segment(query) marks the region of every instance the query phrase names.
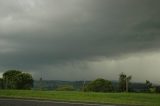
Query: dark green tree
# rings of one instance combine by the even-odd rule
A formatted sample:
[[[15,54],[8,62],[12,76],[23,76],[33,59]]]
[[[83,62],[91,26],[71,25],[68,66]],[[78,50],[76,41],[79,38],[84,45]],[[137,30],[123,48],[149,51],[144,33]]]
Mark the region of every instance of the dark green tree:
[[[4,82],[2,78],[0,78],[0,89],[4,89]]]
[[[15,70],[10,70],[6,71],[4,74],[3,72],[3,77],[5,89],[15,89],[16,87],[16,81],[17,75],[23,73],[21,71]]]
[[[85,87],[85,91],[89,91],[98,92],[109,92],[113,91],[113,87],[111,81],[105,80],[101,78],[99,78],[95,80],[90,83]]]
[[[33,80],[32,76],[28,73],[21,73],[17,75],[16,78],[16,89],[31,89],[33,86]]]
[[[21,71],[17,70],[10,70],[6,71],[3,75],[3,80],[4,88],[7,89],[30,89],[33,85],[33,79],[31,75],[27,73],[22,73]]]

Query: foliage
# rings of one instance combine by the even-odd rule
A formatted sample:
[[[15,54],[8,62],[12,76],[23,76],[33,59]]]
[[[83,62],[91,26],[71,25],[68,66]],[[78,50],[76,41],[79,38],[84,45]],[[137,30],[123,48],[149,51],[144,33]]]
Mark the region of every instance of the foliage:
[[[149,89],[153,87],[151,82],[147,80],[146,81],[146,87]]]
[[[3,75],[3,80],[4,88],[7,89],[30,89],[32,87],[33,83],[33,79],[31,75],[27,73],[22,73],[21,71],[17,70],[10,70],[6,71]]]
[[[155,87],[156,89],[156,93],[160,93],[160,86]]]
[[[153,84],[148,80],[146,80],[146,84],[145,82],[147,88],[147,92],[153,93],[157,93],[155,92],[159,93],[159,87],[153,86]]]
[[[152,93],[156,93],[156,89],[157,88],[153,87],[148,90]]]
[[[19,74],[15,77],[17,77],[16,80],[16,85],[17,89],[31,89],[33,86],[33,80],[32,76],[28,73],[23,73]]]
[[[126,80],[126,75],[123,73],[122,72],[119,76],[119,87],[120,91],[125,91],[126,89],[126,82],[125,78]]]
[[[100,92],[109,92],[113,91],[113,87],[111,81],[105,80],[101,78],[99,78],[95,80],[90,83],[85,87],[85,91],[89,91]]]
[[[6,89],[15,89],[16,87],[16,81],[17,75],[23,73],[21,71],[15,70],[9,70],[4,73],[3,74],[4,84]]]
[[[74,90],[73,86],[69,85],[62,85],[58,87],[55,89],[58,91],[74,91]]]
[[[3,89],[4,87],[3,80],[4,79],[0,78],[0,89]]]
[[[125,91],[128,92],[128,84],[129,86],[130,80],[133,78],[130,76],[125,75],[127,74],[122,73],[119,75],[119,90],[123,92]]]

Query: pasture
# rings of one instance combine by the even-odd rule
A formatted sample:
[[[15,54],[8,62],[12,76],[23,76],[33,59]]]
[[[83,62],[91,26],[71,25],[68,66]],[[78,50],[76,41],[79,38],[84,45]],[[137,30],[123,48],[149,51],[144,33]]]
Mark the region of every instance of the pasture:
[[[60,101],[75,102],[95,103],[110,104],[118,104],[133,105],[137,105],[154,106],[160,106],[160,94],[141,93],[103,93],[87,92],[69,91],[46,91],[28,90],[0,90],[0,98],[16,98],[29,99],[33,99],[50,100]]]

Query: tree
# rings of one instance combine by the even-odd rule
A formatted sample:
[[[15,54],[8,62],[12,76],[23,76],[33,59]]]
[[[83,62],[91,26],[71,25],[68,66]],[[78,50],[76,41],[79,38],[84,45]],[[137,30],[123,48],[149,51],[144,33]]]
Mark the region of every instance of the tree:
[[[151,82],[147,80],[146,81],[146,85],[147,89],[149,89],[153,87]]]
[[[153,85],[150,81],[146,80],[146,86],[148,90],[148,92],[155,93],[157,90],[155,86],[153,86]]]
[[[30,89],[32,87],[33,83],[33,79],[31,75],[27,73],[22,73],[21,71],[17,70],[10,70],[6,71],[3,75],[4,88],[7,89]]]
[[[31,89],[33,86],[33,80],[32,76],[28,73],[21,73],[16,76],[17,77],[16,80],[16,88],[19,89]]]
[[[126,87],[126,83],[125,78],[126,80],[126,75],[123,73],[122,72],[119,76],[119,87],[120,91],[125,91]]]
[[[21,71],[15,70],[10,70],[6,71],[3,75],[4,84],[6,89],[14,89],[16,88],[15,84],[16,86],[16,80],[17,76],[16,78],[17,75],[23,73]]]
[[[130,76],[125,75],[127,74],[121,73],[119,76],[119,87],[120,91],[124,92],[124,91],[128,92],[128,89],[129,83],[132,77]]]
[[[0,89],[4,89],[4,82],[2,78],[0,78]]]
[[[86,86],[85,91],[89,91],[100,92],[109,92],[113,91],[113,87],[111,81],[105,80],[101,78],[99,78],[95,80],[90,83]]]

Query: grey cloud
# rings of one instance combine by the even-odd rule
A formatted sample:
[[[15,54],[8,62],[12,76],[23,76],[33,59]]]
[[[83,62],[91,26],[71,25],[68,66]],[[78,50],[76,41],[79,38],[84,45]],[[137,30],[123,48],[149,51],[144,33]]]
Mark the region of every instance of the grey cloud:
[[[159,28],[160,22],[159,17],[160,17],[159,13],[160,11],[159,6],[160,2],[157,0],[153,1],[149,0],[134,1],[120,0],[119,1],[107,0],[95,1],[97,0],[61,0],[63,1],[55,0],[14,0],[12,1],[8,0],[0,1],[0,40],[0,50],[0,62],[2,66],[7,67],[18,67],[26,69],[33,70],[37,67],[49,65],[64,64],[68,62],[82,61],[97,61],[100,59],[110,59],[119,58],[125,56],[130,56],[140,52],[141,53],[150,52],[159,50],[160,33]]]

